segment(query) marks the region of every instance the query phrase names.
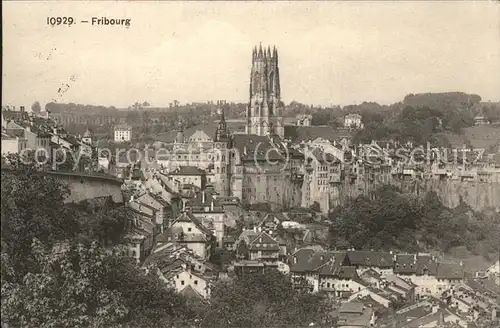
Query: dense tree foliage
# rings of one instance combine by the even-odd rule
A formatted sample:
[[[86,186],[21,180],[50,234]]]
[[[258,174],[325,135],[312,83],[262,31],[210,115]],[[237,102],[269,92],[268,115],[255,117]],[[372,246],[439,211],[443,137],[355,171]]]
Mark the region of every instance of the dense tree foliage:
[[[186,305],[184,299],[168,288],[155,276],[146,276],[132,262],[113,251],[125,231],[127,212],[123,206],[112,206],[105,202],[93,202],[71,205],[63,203],[69,191],[56,180],[40,175],[35,167],[10,159],[11,170],[2,170],[1,197],[2,242],[1,247],[2,309],[2,322],[14,327],[170,327],[177,325],[186,326],[193,317]]]
[[[397,141],[406,142],[410,141],[419,144],[424,144],[428,142],[436,143],[435,134],[442,131],[443,127],[442,115],[439,111],[431,109],[427,107],[416,108],[407,105],[393,121],[389,119],[382,121],[379,120],[367,122],[364,128],[355,135],[354,142],[359,143],[367,143],[373,140],[384,140],[392,139]]]
[[[19,283],[11,283],[7,280],[2,279],[2,320],[14,326],[25,327],[88,327],[111,326],[125,316],[128,311],[119,292],[106,288],[106,279],[103,279],[111,270],[104,260],[106,256],[96,244],[89,247],[72,245],[67,243],[56,244],[48,251],[36,238],[33,243],[32,252],[34,259],[34,268],[27,273]]]
[[[75,237],[78,229],[78,223],[64,204],[64,199],[69,193],[68,189],[51,178],[38,175],[34,165],[25,165],[16,160],[12,165],[12,171],[1,171],[1,223],[2,227],[1,234],[2,255],[8,258],[17,275],[13,278],[20,279],[29,271],[32,258],[31,249],[31,244],[34,238],[48,244],[57,241]]]
[[[219,283],[214,289],[209,307],[202,318],[202,327],[292,327],[306,327],[313,321],[316,327],[327,326],[332,326],[332,318],[329,314],[332,308],[322,296],[300,293],[293,289],[291,283],[287,277],[276,271],[272,271],[265,274],[243,274],[231,282]]]
[[[41,111],[41,107],[39,102],[37,101],[36,101],[32,104],[31,108],[34,113],[39,113]]]
[[[172,327],[181,321],[185,326],[193,316],[185,305],[184,299],[168,288],[154,276],[147,276],[126,259],[116,254],[110,255],[96,243],[86,245],[67,242],[57,243],[50,249],[45,248],[36,238],[33,243],[32,252],[35,260],[33,269],[23,277],[22,281],[16,283],[7,279],[2,279],[2,319],[15,327],[157,327],[165,328]],[[2,263],[7,272],[12,272],[13,268],[9,267],[7,263]]]
[[[337,207],[330,215],[331,224],[330,235],[332,246],[342,248],[398,250],[410,251],[429,250],[439,250],[446,251],[453,247],[465,245],[474,253],[486,256],[491,253],[499,251],[498,241],[500,237],[499,230],[495,228],[500,220],[498,213],[484,214],[472,212],[465,204],[453,209],[447,209],[440,201],[438,195],[434,192],[429,192],[421,199],[411,195],[402,193],[397,188],[390,186],[384,186],[366,196],[360,196],[351,200],[343,206]]]

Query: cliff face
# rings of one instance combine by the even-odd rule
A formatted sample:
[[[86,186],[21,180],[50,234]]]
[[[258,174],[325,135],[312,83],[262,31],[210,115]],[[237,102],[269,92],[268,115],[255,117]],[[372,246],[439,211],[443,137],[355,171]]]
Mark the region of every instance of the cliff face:
[[[460,204],[461,200],[470,206],[474,210],[480,211],[489,208],[493,208],[500,207],[500,183],[473,182],[447,181],[430,180],[426,181],[420,182],[414,186],[410,186],[407,184],[402,184],[401,189],[408,192],[423,194],[432,190],[436,192],[444,205],[450,208],[456,207]]]
[[[489,208],[495,208],[500,207],[500,183],[472,182],[466,182],[450,180],[449,181],[431,180],[423,181],[393,181],[391,184],[400,188],[403,192],[410,193],[423,197],[429,191],[435,191],[444,205],[450,208],[454,208],[458,206],[461,201],[469,205],[473,210],[480,211]],[[342,184],[337,187],[337,192],[333,193],[332,206],[340,205],[348,199],[346,198],[356,197],[361,194],[365,194],[377,188],[381,184]]]

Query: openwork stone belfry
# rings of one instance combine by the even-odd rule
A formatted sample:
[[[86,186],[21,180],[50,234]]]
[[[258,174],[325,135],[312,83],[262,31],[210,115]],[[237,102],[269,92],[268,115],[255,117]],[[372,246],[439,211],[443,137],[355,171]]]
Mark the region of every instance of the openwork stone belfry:
[[[250,100],[247,112],[247,118],[246,133],[261,136],[270,135],[283,137],[284,133],[283,120],[282,116],[283,106],[280,96],[280,86],[278,60],[278,52],[274,46],[272,52],[269,45],[266,50],[260,45],[258,49],[254,47],[252,57],[252,66],[250,82]]]

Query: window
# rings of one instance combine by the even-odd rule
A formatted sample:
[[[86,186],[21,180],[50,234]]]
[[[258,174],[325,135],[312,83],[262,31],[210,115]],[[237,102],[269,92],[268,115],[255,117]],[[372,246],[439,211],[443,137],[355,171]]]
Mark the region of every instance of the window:
[[[197,285],[198,283],[198,281],[196,280],[194,280],[194,284]]]
[[[190,226],[188,229],[188,232],[191,232],[192,228]]]
[[[181,283],[181,285],[184,285],[184,280],[182,280]]]

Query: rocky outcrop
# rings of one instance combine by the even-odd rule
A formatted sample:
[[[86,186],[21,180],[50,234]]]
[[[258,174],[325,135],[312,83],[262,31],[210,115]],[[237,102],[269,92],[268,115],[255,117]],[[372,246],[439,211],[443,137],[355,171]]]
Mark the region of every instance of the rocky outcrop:
[[[480,211],[490,208],[500,208],[500,183],[496,182],[491,183],[485,182],[478,182],[451,180],[444,180],[400,181],[391,181],[391,184],[400,188],[403,192],[412,194],[423,197],[428,191],[435,191],[444,205],[450,208],[455,208],[463,202],[470,206],[473,210]],[[332,207],[342,204],[349,198],[357,197],[362,194],[367,194],[382,185],[378,183],[368,184],[351,184],[346,183],[337,185],[337,189],[333,194],[331,201]]]

